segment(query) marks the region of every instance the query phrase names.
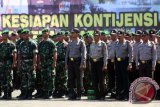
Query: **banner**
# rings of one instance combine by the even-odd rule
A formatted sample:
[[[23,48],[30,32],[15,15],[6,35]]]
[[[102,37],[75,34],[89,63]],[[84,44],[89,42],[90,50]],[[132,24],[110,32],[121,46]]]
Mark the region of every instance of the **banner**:
[[[45,27],[49,27],[51,29],[67,29],[69,30],[75,27],[79,27],[82,31],[83,29],[92,30],[98,28],[102,30],[105,29],[119,28],[128,29],[145,29],[154,28],[159,29],[160,23],[160,0],[22,0],[16,0],[17,3],[13,2],[13,0],[8,0],[8,2],[5,0],[1,0],[1,12],[0,17],[1,21],[0,26],[0,30],[8,28],[8,29],[13,30],[20,28],[20,27],[25,28],[29,28],[32,30],[38,31]]]

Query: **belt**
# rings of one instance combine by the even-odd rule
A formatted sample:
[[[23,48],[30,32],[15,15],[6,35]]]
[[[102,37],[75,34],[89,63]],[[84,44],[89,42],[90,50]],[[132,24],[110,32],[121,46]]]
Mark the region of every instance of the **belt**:
[[[104,59],[102,58],[92,58],[90,59],[94,62],[97,62]]]
[[[144,64],[153,62],[150,60],[140,60],[140,63]]]
[[[80,57],[76,58],[71,57],[70,56],[69,61],[73,62],[78,61],[81,59]]]
[[[115,59],[108,59],[108,62],[115,62]]]
[[[119,57],[115,59],[119,62],[126,60],[125,59],[127,58],[121,58]]]

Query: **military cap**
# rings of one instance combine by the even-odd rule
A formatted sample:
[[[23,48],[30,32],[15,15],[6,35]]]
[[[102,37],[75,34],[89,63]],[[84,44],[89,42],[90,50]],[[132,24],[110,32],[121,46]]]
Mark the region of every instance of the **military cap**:
[[[42,28],[42,33],[49,32],[49,29],[48,28],[44,28],[43,30]]]
[[[142,32],[142,36],[148,36],[149,34],[150,33],[146,30],[145,30],[143,31]]]
[[[52,39],[57,37],[57,34],[55,34],[51,36]]]
[[[18,29],[17,32],[19,34],[21,34],[23,30],[22,28],[20,29]]]
[[[151,29],[150,31],[149,29],[149,34],[151,35],[155,35],[156,34],[156,30],[155,29]]]
[[[4,34],[9,34],[9,30],[3,30],[2,32],[2,36]]]
[[[75,28],[71,30],[71,33],[80,33],[80,30],[77,28]]]
[[[37,39],[38,38],[42,37],[42,33],[40,33],[37,35]]]
[[[142,31],[140,30],[136,30],[135,35],[135,36],[142,35]]]
[[[57,33],[57,36],[65,35],[65,32],[63,31],[61,31]]]
[[[23,34],[30,34],[30,30],[28,29],[22,29],[24,30],[20,33]]]
[[[112,29],[114,30],[111,30],[110,34],[113,35],[113,34],[117,34],[117,30],[116,29]]]
[[[124,30],[118,30],[117,34],[120,35],[124,35],[125,34]]]
[[[131,37],[133,35],[129,32],[126,32],[125,35],[127,37]]]

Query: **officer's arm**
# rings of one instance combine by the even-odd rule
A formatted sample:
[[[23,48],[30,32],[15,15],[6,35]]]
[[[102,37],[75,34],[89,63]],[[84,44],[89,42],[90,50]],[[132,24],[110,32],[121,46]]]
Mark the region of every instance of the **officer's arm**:
[[[69,45],[67,45],[66,53],[65,58],[65,65],[67,65],[69,54]]]
[[[13,63],[14,67],[16,64],[17,54],[17,50],[15,48],[13,51]]]
[[[82,52],[81,55],[82,55],[81,60],[81,65],[85,65],[86,60],[86,56],[87,52],[85,43],[83,42],[82,41],[81,52]]]
[[[108,51],[106,43],[104,43],[103,48],[103,53],[104,57],[103,55],[104,66],[106,67],[107,65],[108,53]]]
[[[136,67],[140,66],[139,65],[139,58],[140,60],[139,55],[139,46],[137,47],[138,49],[137,48],[136,59]]]
[[[153,44],[152,51],[152,66],[154,69],[156,65],[157,55],[156,46],[157,45]]]
[[[34,56],[33,57],[33,66],[36,66],[37,62],[37,57],[38,51],[36,46],[35,49],[33,52]]]
[[[129,44],[128,42],[128,46],[129,58],[129,64],[131,65],[133,61],[133,47],[130,42]]]

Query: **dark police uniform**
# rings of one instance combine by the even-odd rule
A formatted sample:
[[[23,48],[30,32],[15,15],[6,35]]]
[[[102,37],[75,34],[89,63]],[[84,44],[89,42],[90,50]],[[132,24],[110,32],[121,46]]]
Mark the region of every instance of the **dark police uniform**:
[[[80,69],[80,65],[84,65],[84,64],[86,60],[86,47],[84,42],[78,38],[77,41],[71,41],[68,43],[66,55],[65,60],[65,64],[68,65],[68,81],[69,95],[69,99],[77,99],[75,98],[80,99],[81,97],[81,92],[83,88],[82,79],[82,71]],[[73,29],[72,32],[80,33],[78,29]]]
[[[93,42],[90,47],[90,52],[89,56],[90,54],[91,66],[91,70],[93,82],[93,87],[95,91],[95,95],[96,99],[100,99],[104,100],[105,98],[105,73],[102,69],[104,68],[102,67],[107,67],[107,63],[108,55],[106,43],[100,40],[99,39],[98,43]],[[101,34],[94,34],[94,36],[98,36]]]
[[[124,39],[124,42],[122,43],[118,41],[115,48],[116,54],[115,72],[116,76],[116,96],[118,100],[125,100],[125,98],[128,98],[129,86],[129,79],[127,70],[128,64],[128,60],[131,65],[132,59],[132,47],[130,42]],[[124,35],[124,32],[122,31],[118,31],[118,35],[121,34],[119,35]],[[128,59],[129,56],[129,61]]]
[[[152,70],[155,69],[157,56],[156,49],[156,47],[154,43],[148,40],[147,44],[146,42],[145,44],[144,42],[138,46],[138,50],[136,58],[136,64],[137,68],[139,65],[139,71],[140,77],[148,77],[152,78]],[[147,31],[143,31],[143,35],[141,36],[148,36],[148,32]]]

